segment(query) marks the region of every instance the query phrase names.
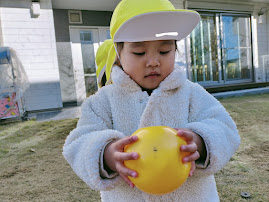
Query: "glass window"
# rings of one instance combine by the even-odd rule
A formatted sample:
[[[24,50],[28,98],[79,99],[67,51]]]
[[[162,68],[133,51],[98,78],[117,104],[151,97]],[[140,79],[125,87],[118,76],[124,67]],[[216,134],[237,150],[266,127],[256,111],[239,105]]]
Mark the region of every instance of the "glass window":
[[[82,56],[85,80],[86,94],[87,97],[96,92],[97,88],[95,72],[96,72],[95,63],[95,57],[94,48],[93,35],[92,31],[80,31],[80,35],[81,45]]]
[[[92,37],[92,32],[90,31],[81,31],[80,34],[80,39],[81,43],[92,43],[93,42]]]
[[[191,70],[192,81],[207,85],[213,85],[217,83],[223,83],[232,82],[240,80],[252,80],[252,58],[251,39],[250,16],[212,13],[213,14],[205,13],[201,13],[201,18],[200,22],[191,34],[190,37],[190,52],[191,65],[190,72]]]
[[[227,80],[250,79],[251,78],[252,60],[251,48],[250,27],[250,21],[249,17],[235,16],[225,16],[227,15],[221,17],[222,23],[223,57],[223,67],[226,71],[225,74]]]
[[[80,14],[78,13],[71,13],[70,16],[71,22],[80,22]]]
[[[218,81],[218,58],[217,45],[216,26],[215,17],[206,15],[207,16],[201,16],[201,20],[199,24],[191,34],[191,68],[193,81],[197,82],[200,81]]]
[[[69,10],[68,13],[69,19],[69,23],[72,24],[82,24],[82,15],[81,11]]]
[[[110,30],[106,30],[106,35],[107,39],[111,39],[110,32]]]

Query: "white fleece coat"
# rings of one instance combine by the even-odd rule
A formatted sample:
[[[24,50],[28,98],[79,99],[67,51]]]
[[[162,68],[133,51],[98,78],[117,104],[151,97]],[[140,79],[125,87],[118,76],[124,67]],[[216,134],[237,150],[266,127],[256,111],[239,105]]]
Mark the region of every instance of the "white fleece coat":
[[[101,195],[102,201],[117,202],[137,202],[150,201],[155,202],[159,201],[170,202],[170,201],[211,202],[219,201],[215,180],[213,174],[217,172],[225,166],[237,149],[240,142],[240,138],[235,124],[223,106],[212,96],[208,93],[199,85],[191,82],[185,78],[185,71],[176,65],[174,71],[164,80],[163,80],[158,88],[154,90],[150,96],[137,85],[121,68],[114,66],[112,73],[112,79],[114,83],[102,88],[94,95],[85,100],[82,106],[82,114],[75,129],[70,134],[67,138],[63,150],[63,155],[71,166],[77,175],[89,185],[93,189],[101,191]],[[112,140],[129,136],[139,128],[159,125],[168,126],[174,128],[187,128],[199,134],[203,139],[206,145],[209,159],[209,165],[205,168],[197,168],[193,176],[188,178],[186,182],[175,191],[169,194],[159,196],[146,194],[136,188],[131,188],[116,174],[104,179],[100,175],[100,166],[103,162],[100,162],[102,151],[106,144]]]

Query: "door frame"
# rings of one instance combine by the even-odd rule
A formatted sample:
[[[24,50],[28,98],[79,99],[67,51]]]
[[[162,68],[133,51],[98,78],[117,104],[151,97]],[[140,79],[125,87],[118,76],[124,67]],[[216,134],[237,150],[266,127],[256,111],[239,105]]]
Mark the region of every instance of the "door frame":
[[[75,60],[82,64],[83,64],[82,52],[77,53],[74,53],[74,50],[79,51],[77,50],[81,51],[81,48],[75,48],[73,43],[71,42],[75,40],[71,37],[73,37],[71,33],[74,30],[82,30],[93,29],[97,30],[98,34],[98,41],[97,46],[98,47],[94,46],[94,51],[95,57],[98,48],[107,38],[107,31],[109,30],[109,26],[69,26],[70,44],[71,48],[72,58],[73,71],[76,89],[76,91],[77,105],[81,105],[81,104],[86,98],[86,91],[85,84],[83,87],[81,84],[82,83],[86,84],[85,83],[85,78],[84,73],[83,71],[83,76],[79,74],[81,74],[82,73],[77,73],[77,69],[75,67],[74,69],[74,57],[78,57]],[[80,81],[78,82],[76,78],[79,78]],[[97,66],[95,62],[95,67],[97,70]],[[81,42],[80,45],[81,47]]]

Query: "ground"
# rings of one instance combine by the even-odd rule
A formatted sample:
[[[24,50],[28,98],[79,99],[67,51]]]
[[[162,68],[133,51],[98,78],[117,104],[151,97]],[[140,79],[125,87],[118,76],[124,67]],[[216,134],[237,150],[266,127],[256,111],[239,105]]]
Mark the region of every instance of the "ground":
[[[85,183],[76,176],[61,154],[65,138],[76,125],[77,119],[72,120],[41,122],[31,121],[7,123],[8,122],[0,122],[0,201],[85,201],[100,202],[100,197],[99,192],[91,190]],[[237,124],[241,138],[241,144],[237,152],[226,166],[221,171],[216,174],[216,180],[219,194],[221,201],[246,201],[240,196],[241,192],[248,192],[251,196],[250,201],[269,201],[269,162],[268,158],[269,154],[269,141],[268,134],[269,128],[269,93],[264,95],[246,96],[219,100],[227,109]]]

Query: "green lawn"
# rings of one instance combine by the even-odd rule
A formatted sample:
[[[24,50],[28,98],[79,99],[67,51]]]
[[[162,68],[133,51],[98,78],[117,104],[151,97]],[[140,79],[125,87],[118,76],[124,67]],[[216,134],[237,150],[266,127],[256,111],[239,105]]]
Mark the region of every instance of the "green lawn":
[[[95,201],[100,201],[100,197],[98,192],[92,190],[76,176],[64,159],[61,153],[65,138],[76,125],[77,119],[71,120],[41,122],[31,121],[10,123],[0,122],[0,201]],[[249,201],[269,201],[269,136],[269,94],[265,94],[225,99],[220,100],[229,112],[237,124],[242,141],[239,149],[232,159],[221,171],[216,174],[217,185],[221,201],[246,201],[240,197],[240,192],[247,192],[251,194]]]

